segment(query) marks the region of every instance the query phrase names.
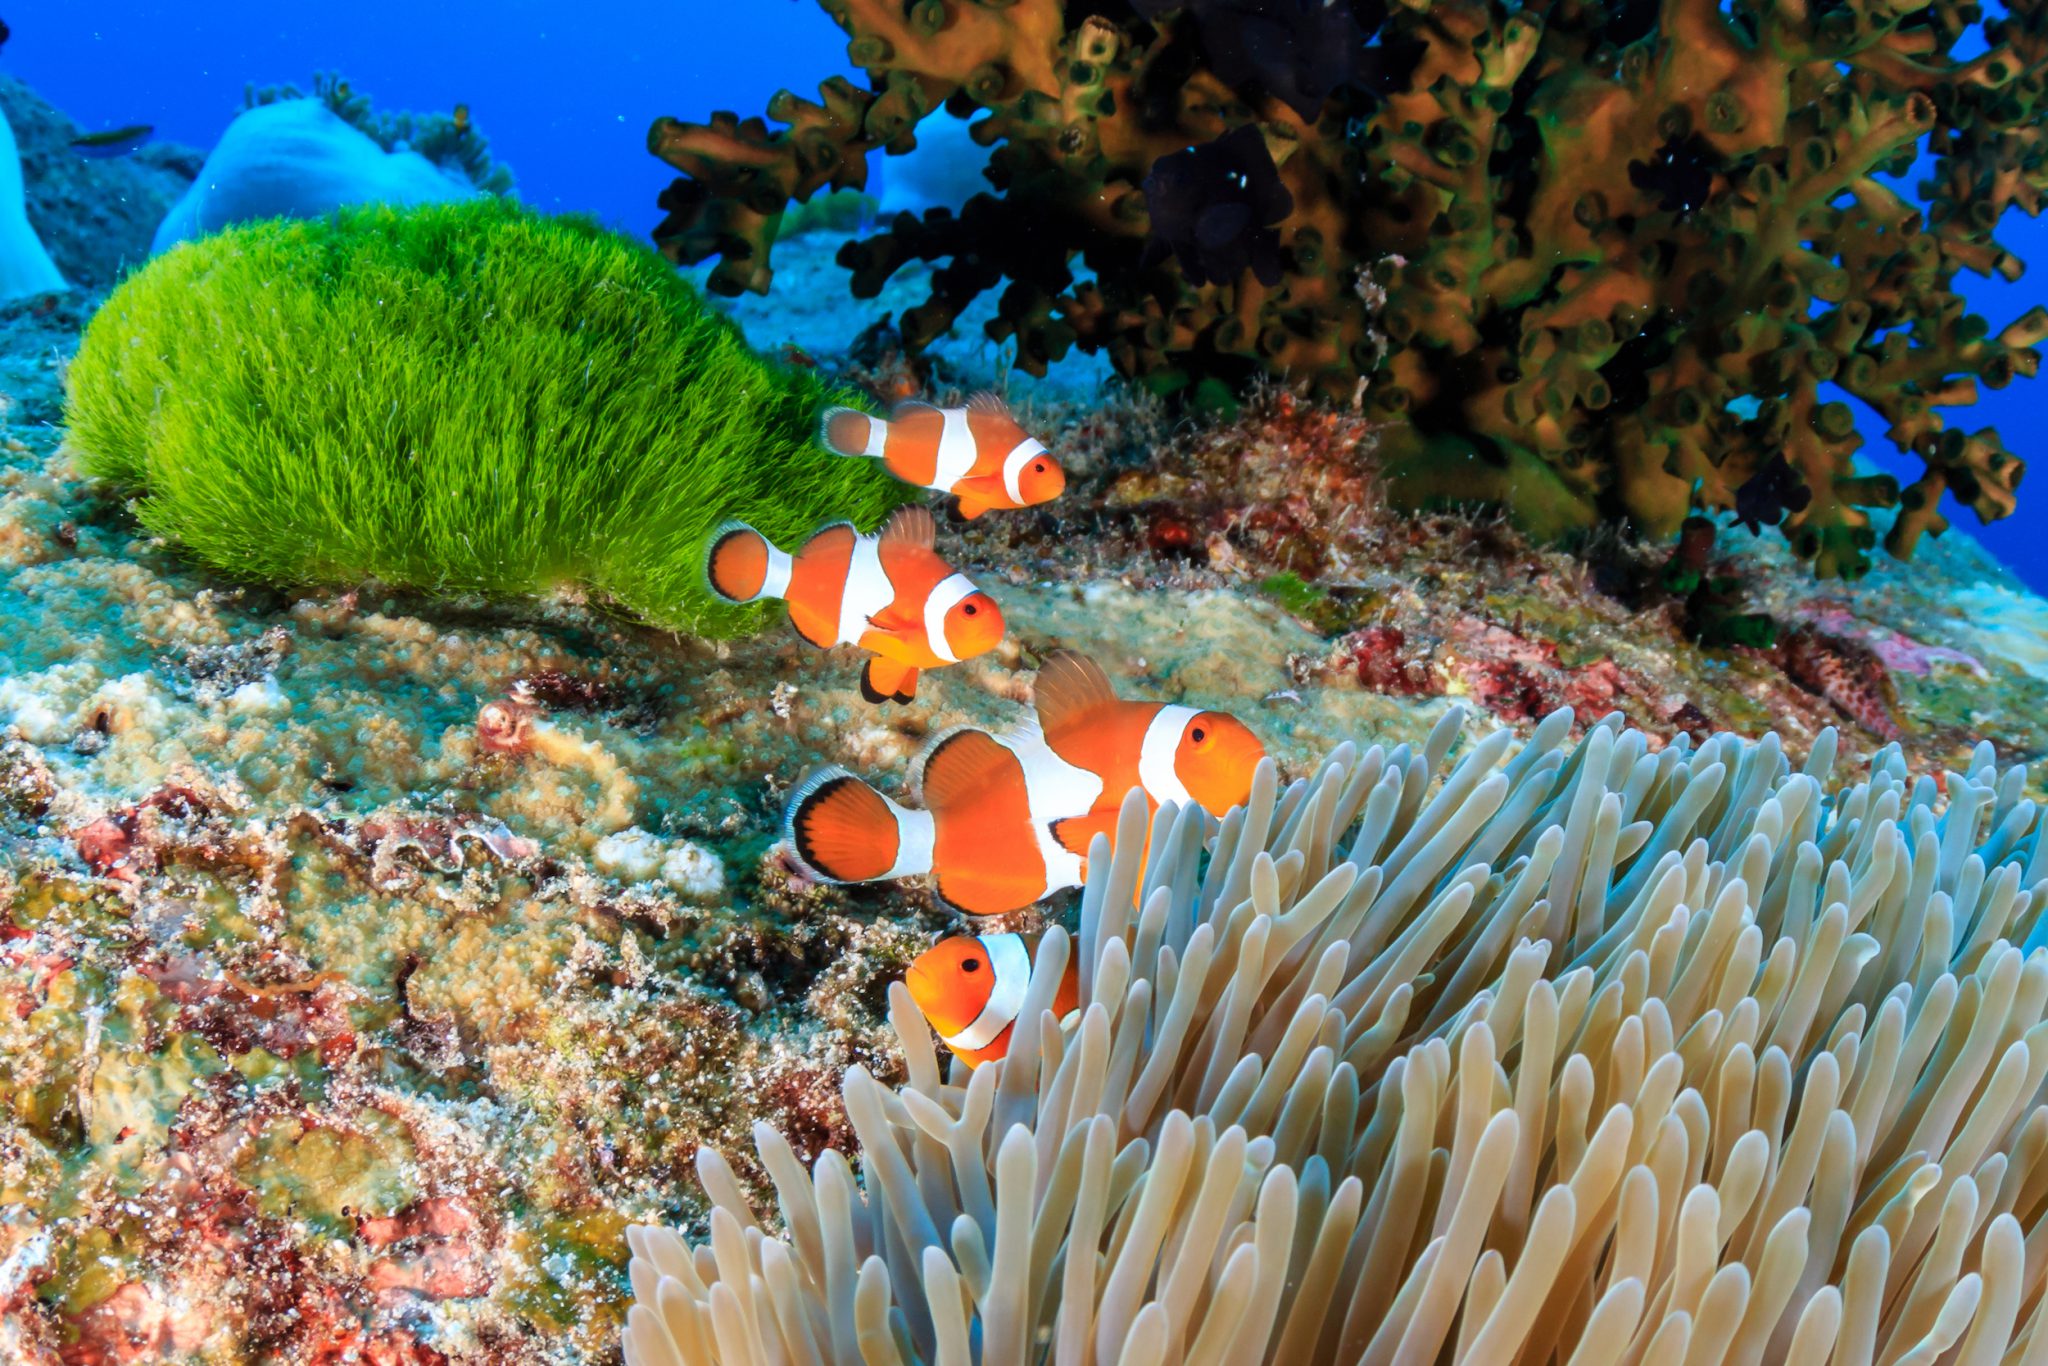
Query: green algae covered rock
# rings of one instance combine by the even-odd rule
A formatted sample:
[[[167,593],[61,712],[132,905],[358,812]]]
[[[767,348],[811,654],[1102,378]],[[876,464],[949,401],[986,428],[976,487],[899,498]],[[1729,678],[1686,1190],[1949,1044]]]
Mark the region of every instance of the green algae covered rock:
[[[911,492],[866,462],[835,459],[812,442],[817,410],[832,397],[816,377],[768,364],[657,255],[583,220],[540,216],[494,199],[400,210],[366,206],[312,222],[266,221],[176,248],[125,281],[91,323],[69,375],[69,424],[87,471],[137,493],[141,523],[226,575],[281,586],[378,582],[439,592],[521,596],[567,591],[610,602],[654,625],[713,636],[760,628],[767,614],[717,605],[701,583],[702,539],[724,519],[740,516],[782,541],[841,517],[870,528]]]

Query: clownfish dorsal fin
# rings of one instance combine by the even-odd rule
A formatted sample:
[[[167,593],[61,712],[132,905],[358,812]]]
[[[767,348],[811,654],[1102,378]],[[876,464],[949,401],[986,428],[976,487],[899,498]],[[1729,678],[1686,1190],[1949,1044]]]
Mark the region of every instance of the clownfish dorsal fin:
[[[1011,414],[1007,401],[995,392],[984,391],[975,394],[969,400],[966,406],[968,412],[1007,417]]]
[[[1007,766],[1015,766],[1015,756],[988,731],[962,726],[943,731],[928,744],[914,763],[911,775],[914,793],[925,809],[936,812],[980,794],[990,781]]]
[[[1074,651],[1062,650],[1052,654],[1039,670],[1034,686],[1034,703],[1039,726],[1048,734],[1058,733],[1082,721],[1100,709],[1115,704],[1118,700],[1106,674],[1092,658]]]
[[[890,410],[889,420],[893,422],[900,421],[921,412],[934,412],[939,411],[936,405],[923,400],[908,399],[897,402]]]
[[[927,550],[935,548],[936,527],[934,518],[928,508],[917,504],[906,504],[896,509],[880,531],[879,538],[882,546],[901,545]]]

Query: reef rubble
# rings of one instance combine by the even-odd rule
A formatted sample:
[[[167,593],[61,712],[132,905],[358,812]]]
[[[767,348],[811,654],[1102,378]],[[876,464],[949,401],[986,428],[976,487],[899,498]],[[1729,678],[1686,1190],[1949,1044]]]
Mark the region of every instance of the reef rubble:
[[[1191,425],[1083,379],[1010,394],[1077,476],[1056,509],[941,525],[941,543],[999,597],[1016,629],[997,653],[934,675],[912,706],[868,707],[849,661],[780,632],[707,643],[629,625],[568,597],[522,608],[360,587],[312,596],[224,582],[142,533],[121,503],[81,476],[62,425],[61,377],[90,300],[0,314],[0,1059],[0,1354],[38,1366],[161,1359],[563,1362],[611,1360],[625,1308],[628,1223],[704,1225],[693,1156],[706,1143],[744,1163],[756,1122],[779,1128],[804,1156],[853,1143],[839,1082],[854,1063],[891,1085],[903,1067],[887,1019],[887,986],[947,922],[918,891],[808,885],[780,854],[782,796],[809,765],[836,761],[897,788],[922,739],[951,724],[1008,725],[1029,698],[1029,669],[1057,646],[1092,651],[1126,689],[1231,709],[1254,726],[1290,776],[1345,739],[1419,743],[1452,705],[1521,731],[1558,704],[1622,713],[1649,734],[1777,728],[1794,754],[1835,725],[1847,771],[1881,748],[1889,721],[1916,773],[1961,767],[1984,734],[2010,763],[2048,750],[2048,607],[1958,534],[1848,586],[1813,584],[1780,542],[1728,531],[1718,550],[1750,601],[1806,646],[1711,650],[1687,639],[1681,604],[1654,584],[1659,549],[1599,540],[1567,555],[1471,514],[1396,517],[1379,494],[1374,418],[1269,389],[1232,418]],[[993,378],[969,348],[926,377],[810,340],[817,362],[882,394],[930,379],[955,393]],[[765,313],[745,319],[758,346],[786,345]]]

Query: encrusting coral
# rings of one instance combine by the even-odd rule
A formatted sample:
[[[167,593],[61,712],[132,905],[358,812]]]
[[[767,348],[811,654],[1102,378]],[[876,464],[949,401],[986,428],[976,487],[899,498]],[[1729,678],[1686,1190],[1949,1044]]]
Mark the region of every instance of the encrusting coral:
[[[788,201],[867,184],[870,153],[910,151],[921,120],[941,106],[975,120],[994,193],[894,221],[885,234],[845,248],[856,295],[871,296],[906,261],[932,261],[931,297],[900,320],[913,349],[944,333],[976,295],[1007,283],[991,332],[1033,374],[1078,345],[1160,392],[1235,386],[1260,371],[1351,401],[1369,376],[1373,410],[1405,422],[1403,498],[1503,502],[1544,530],[1617,514],[1662,537],[1693,510],[1753,505],[1752,479],[1782,480],[1781,455],[1807,497],[1785,500],[1784,534],[1821,575],[1860,576],[1876,539],[1865,508],[1904,505],[1885,543],[1898,556],[1946,524],[1936,505],[1947,492],[1986,521],[2010,513],[2022,467],[1993,432],[1948,429],[1936,411],[2035,371],[2048,313],[2037,308],[1998,332],[1965,311],[1957,271],[2017,277],[2022,267],[1992,236],[2006,208],[2040,209],[2044,7],[2024,0],[1989,18],[1976,6],[1863,3],[1814,7],[1700,0],[1599,4],[1440,0],[1405,5],[1143,0],[1072,8],[1050,0],[826,0],[870,86],[834,77],[813,101],[782,91],[762,119],[657,120],[649,148],[685,174],[665,192],[658,242],[685,263],[720,255],[709,286],[724,293],[768,289],[771,247]],[[1831,386],[1872,407],[1927,470],[1911,487],[1853,469],[1854,417]],[[1892,186],[1924,140],[1934,159],[1917,204]]]
[[[321,221],[266,221],[178,247],[122,283],[91,323],[68,375],[71,434],[90,473],[140,493],[139,520],[219,571],[273,585],[386,583],[435,591],[527,595],[572,589],[614,604],[655,625],[714,635],[761,627],[767,610],[718,604],[703,581],[704,537],[723,520],[741,516],[778,540],[794,540],[833,518],[872,527],[910,492],[867,462],[835,459],[812,443],[817,411],[836,396],[815,374],[766,363],[655,254],[580,219],[539,217],[503,200],[489,198],[409,209],[351,208]]]
[[[1062,1362],[1899,1362],[2036,1360],[2048,1338],[2041,1239],[2048,1225],[2048,949],[2048,822],[1985,744],[1962,773],[1910,778],[1895,748],[1850,785],[1831,788],[1832,732],[1795,772],[1776,737],[1681,739],[1660,750],[1609,716],[1569,749],[1570,713],[1553,713],[1520,748],[1495,731],[1438,780],[1462,723],[1452,711],[1419,750],[1341,747],[1315,775],[1281,790],[1272,766],[1217,829],[1199,811],[1162,808],[1147,834],[1142,802],[1125,805],[1113,859],[1099,847],[1075,934],[1045,935],[1007,1060],[945,1075],[904,989],[891,996],[909,1079],[892,1091],[856,1066],[843,1084],[861,1169],[828,1150],[806,1171],[780,1134],[754,1130],[781,1205],[775,1223],[752,1210],[722,1155],[701,1151],[697,1169],[713,1205],[707,1242],[636,1227],[625,1357],[632,1366],[785,1360],[971,1362]],[[1045,1010],[1071,955],[1079,956],[1081,1014],[1069,1029]]]

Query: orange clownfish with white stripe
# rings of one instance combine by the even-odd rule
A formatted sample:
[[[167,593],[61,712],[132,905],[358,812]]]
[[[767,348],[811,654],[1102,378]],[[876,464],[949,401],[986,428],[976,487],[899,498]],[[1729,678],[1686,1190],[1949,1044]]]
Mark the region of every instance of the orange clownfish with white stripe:
[[[1026,907],[1058,889],[1082,885],[1092,836],[1113,833],[1123,800],[1134,787],[1143,790],[1155,810],[1161,801],[1196,803],[1216,815],[1245,802],[1264,747],[1246,726],[1225,713],[1179,705],[1120,700],[1094,661],[1064,651],[1049,659],[1035,686],[1037,721],[1001,737],[975,728],[956,728],[934,737],[913,766],[912,787],[923,809],[902,806],[843,768],[815,772],[794,793],[786,811],[786,837],[801,868],[820,881],[858,883],[931,875],[939,901],[969,915],[994,916]]]
[[[1039,937],[1009,934],[961,935],[947,938],[919,956],[908,968],[905,981],[911,996],[943,1042],[970,1067],[1006,1056],[1016,1021],[1020,1018]],[[1078,968],[1071,955],[1051,1009],[1062,1020],[1079,1008]]]
[[[1051,502],[1065,490],[1065,473],[1055,458],[1017,423],[1001,400],[985,393],[972,399],[965,408],[942,409],[922,402],[900,403],[886,420],[846,407],[829,408],[821,417],[820,443],[840,456],[877,458],[899,480],[956,496],[962,517],[972,520],[992,509],[1016,509]]]
[[[728,521],[711,538],[706,572],[713,592],[728,603],[782,599],[800,636],[822,648],[851,643],[872,653],[860,679],[863,696],[872,703],[912,700],[919,672],[979,656],[1001,643],[1005,628],[1002,613],[992,598],[935,552],[933,518],[926,508],[900,507],[877,536],[861,536],[851,524],[837,523],[822,529],[794,554],[781,550],[754,528]]]

